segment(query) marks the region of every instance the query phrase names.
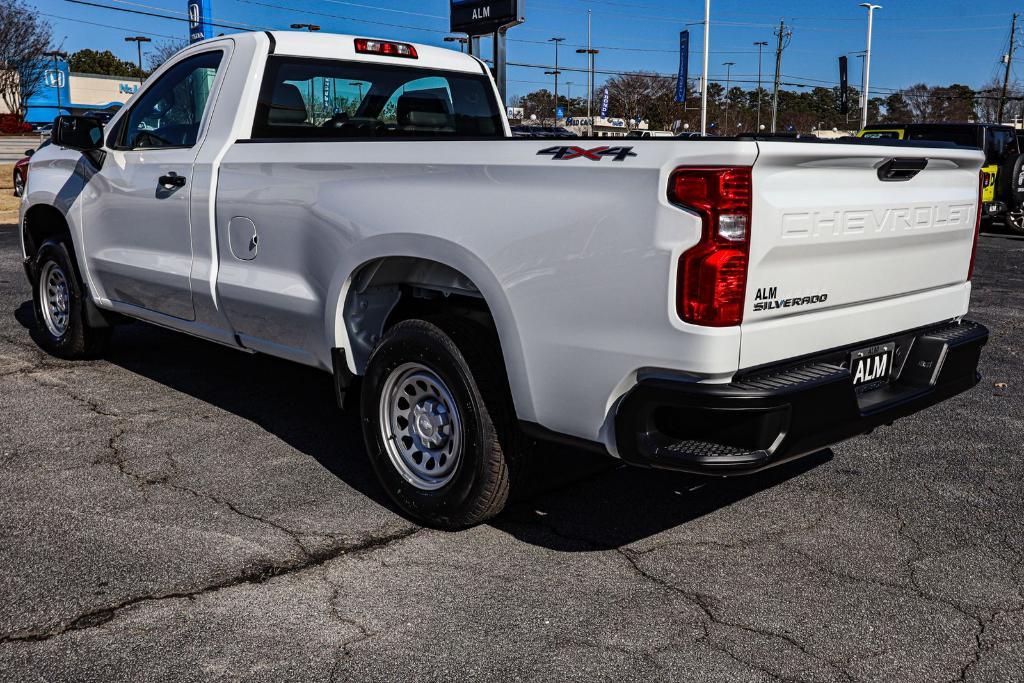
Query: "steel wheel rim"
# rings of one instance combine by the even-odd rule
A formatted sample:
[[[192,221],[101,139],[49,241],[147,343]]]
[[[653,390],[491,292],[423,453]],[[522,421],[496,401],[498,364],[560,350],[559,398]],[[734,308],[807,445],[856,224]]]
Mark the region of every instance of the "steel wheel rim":
[[[70,312],[70,292],[66,275],[60,266],[52,261],[48,261],[44,267],[39,279],[40,304],[44,322],[49,332],[56,337],[62,337],[66,332],[69,324]]]
[[[442,488],[454,478],[461,460],[463,433],[458,407],[449,389],[434,371],[419,363],[406,363],[393,370],[386,380],[380,397],[379,422],[388,456],[396,470],[409,483],[420,490],[432,491]]]

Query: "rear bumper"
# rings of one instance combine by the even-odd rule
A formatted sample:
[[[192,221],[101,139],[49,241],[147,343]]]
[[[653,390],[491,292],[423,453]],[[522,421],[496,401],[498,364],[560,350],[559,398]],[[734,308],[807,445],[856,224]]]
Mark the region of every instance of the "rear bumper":
[[[615,420],[618,452],[624,460],[636,465],[717,475],[751,473],[813,452],[924,409],[971,388],[981,379],[977,372],[981,349],[988,340],[988,330],[980,324],[962,321],[874,340],[797,361],[750,372],[725,385],[692,383],[667,374],[647,373],[622,401]],[[889,341],[897,343],[893,378],[888,386],[861,394],[855,390],[849,368],[850,351]]]

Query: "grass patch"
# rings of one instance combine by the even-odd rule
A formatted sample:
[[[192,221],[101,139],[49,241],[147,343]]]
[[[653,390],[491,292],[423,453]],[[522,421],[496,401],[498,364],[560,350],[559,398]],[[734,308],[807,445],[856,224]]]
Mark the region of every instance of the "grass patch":
[[[17,197],[13,196],[13,164],[0,164],[0,214],[4,223],[11,222],[17,222],[17,214],[21,200]]]

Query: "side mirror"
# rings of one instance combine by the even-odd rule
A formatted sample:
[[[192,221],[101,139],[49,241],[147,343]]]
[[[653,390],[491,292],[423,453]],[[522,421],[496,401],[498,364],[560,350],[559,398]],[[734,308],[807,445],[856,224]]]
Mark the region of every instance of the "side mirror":
[[[55,119],[51,137],[52,143],[58,146],[84,152],[100,150],[103,145],[103,128],[101,123],[96,119],[90,117],[61,115]]]
[[[26,157],[30,157],[35,153],[35,149],[29,149],[25,151],[25,155]]]

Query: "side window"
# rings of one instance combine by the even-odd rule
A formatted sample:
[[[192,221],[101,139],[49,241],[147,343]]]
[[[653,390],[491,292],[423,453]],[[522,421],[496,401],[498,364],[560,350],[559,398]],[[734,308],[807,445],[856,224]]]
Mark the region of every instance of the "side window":
[[[345,61],[276,56],[269,60],[261,90],[252,137],[256,139],[445,137],[450,136],[491,138],[504,136],[501,113],[489,81],[481,74],[441,71],[403,65],[397,66]]]
[[[132,149],[151,149],[181,147],[191,147],[196,143],[211,90],[223,52],[217,51],[194,56],[175,65],[148,89],[127,115],[121,136],[120,146]]]

